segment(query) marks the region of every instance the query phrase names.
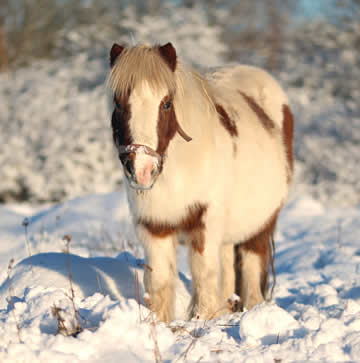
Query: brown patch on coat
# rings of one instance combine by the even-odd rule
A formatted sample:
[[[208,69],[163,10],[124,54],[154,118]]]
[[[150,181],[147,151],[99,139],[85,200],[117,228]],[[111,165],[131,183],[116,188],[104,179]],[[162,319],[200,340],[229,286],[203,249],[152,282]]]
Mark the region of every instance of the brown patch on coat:
[[[231,137],[236,137],[238,136],[238,132],[237,127],[234,121],[231,119],[230,118],[225,110],[220,104],[216,104],[215,106],[216,110],[219,115],[219,119],[224,128],[228,131]]]
[[[251,109],[254,111],[258,118],[261,122],[266,130],[271,131],[275,126],[274,122],[273,121],[266,113],[262,107],[251,97],[247,95],[243,92],[239,91],[239,92],[243,97]]]
[[[264,299],[267,297],[269,273],[271,268],[273,275],[274,282],[272,287],[271,294],[275,285],[275,279],[274,256],[275,251],[274,236],[278,215],[280,211],[280,208],[278,208],[259,231],[247,240],[246,241],[235,246],[235,272],[236,276],[235,291],[241,298],[241,291],[242,279],[241,275],[242,265],[242,260],[241,251],[250,251],[260,257],[261,261],[261,266],[260,287]]]
[[[160,169],[162,169],[167,149],[171,140],[174,138],[177,131],[183,139],[188,142],[192,140],[184,131],[181,127],[177,120],[177,119],[173,102],[173,96],[169,95],[164,97],[159,106],[157,127],[158,143],[156,152],[162,156],[161,165]],[[169,103],[171,107],[166,107]]]
[[[113,139],[116,146],[124,146],[129,145],[133,143],[133,139],[131,134],[129,125],[129,121],[131,117],[131,110],[130,105],[128,102],[128,97],[116,98],[115,96],[114,101],[116,106],[112,114],[112,122],[111,120],[113,135]]]
[[[237,151],[237,146],[235,141],[234,138],[238,136],[238,132],[236,124],[229,116],[228,114],[225,110],[220,104],[216,104],[215,107],[217,112],[219,116],[219,119],[222,125],[228,132],[233,142],[233,155],[235,158]]]
[[[173,225],[165,223],[159,223],[153,222],[150,220],[142,219],[137,220],[137,224],[141,225],[153,236],[159,238],[165,238],[173,234],[178,230],[176,225]]]
[[[142,226],[153,236],[157,238],[164,238],[177,233],[182,232],[188,235],[192,248],[199,253],[202,254],[204,250],[205,242],[204,230],[206,226],[204,223],[203,218],[207,210],[207,206],[202,204],[195,204],[189,207],[186,214],[178,223],[174,224],[163,222],[156,222],[146,219],[140,218],[137,222],[137,224]]]
[[[205,238],[204,233],[205,225],[203,219],[204,215],[207,210],[207,206],[199,204],[197,204],[189,208],[189,212],[186,218],[182,220],[182,222],[179,229],[187,233],[188,233],[191,240],[191,245],[194,250],[201,254],[203,253],[205,245]]]
[[[158,49],[161,56],[163,58],[170,68],[172,72],[174,72],[176,68],[177,60],[176,50],[175,49],[171,43],[170,42],[158,48]]]
[[[178,125],[172,98],[174,98],[169,95],[164,97],[159,106],[158,119],[157,127],[158,141],[157,152],[162,156],[164,156],[170,142],[174,137],[177,131],[177,125]],[[165,109],[164,108],[169,102],[171,105],[169,108]]]
[[[287,155],[288,164],[290,169],[291,175],[288,175],[288,182],[289,184],[291,180],[294,167],[293,145],[294,123],[294,119],[291,111],[288,105],[283,105],[283,137],[286,149]]]
[[[189,233],[190,241],[192,249],[202,255],[205,247],[205,237],[203,228],[198,228],[193,230]]]

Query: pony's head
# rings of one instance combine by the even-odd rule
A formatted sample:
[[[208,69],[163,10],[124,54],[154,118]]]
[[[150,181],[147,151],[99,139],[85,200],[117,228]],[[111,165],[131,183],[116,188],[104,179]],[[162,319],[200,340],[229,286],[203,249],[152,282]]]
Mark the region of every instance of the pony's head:
[[[177,58],[176,51],[170,42],[165,45],[152,47],[146,46],[126,47],[114,44],[110,52],[110,59],[111,71],[108,80],[113,93],[114,108],[112,118],[113,137],[125,174],[130,186],[136,189],[150,189],[163,169],[165,156],[170,142],[178,132],[187,142],[191,140],[180,127],[175,113],[176,95],[180,87],[177,72]]]

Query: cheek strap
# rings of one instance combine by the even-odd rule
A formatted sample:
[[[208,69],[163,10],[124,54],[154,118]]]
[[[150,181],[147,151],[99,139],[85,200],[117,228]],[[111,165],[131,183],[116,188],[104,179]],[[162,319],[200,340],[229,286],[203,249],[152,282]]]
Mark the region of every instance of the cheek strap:
[[[192,139],[189,135],[188,136],[177,121],[177,131],[179,134],[185,141],[190,142]]]

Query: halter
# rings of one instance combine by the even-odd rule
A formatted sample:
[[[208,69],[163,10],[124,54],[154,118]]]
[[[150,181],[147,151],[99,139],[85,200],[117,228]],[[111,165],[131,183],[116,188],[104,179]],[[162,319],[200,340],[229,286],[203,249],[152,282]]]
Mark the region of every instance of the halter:
[[[147,155],[149,155],[156,158],[158,163],[158,165],[162,165],[162,160],[163,162],[164,155],[159,153],[150,147],[146,145],[142,144],[131,144],[127,145],[118,145],[118,149],[119,155],[121,155],[133,153],[143,153]],[[177,131],[179,134],[185,141],[189,142],[193,139],[192,138],[186,134],[179,124],[177,124]]]
[[[146,154],[156,158],[160,166],[163,158],[163,155],[160,154],[148,146],[141,144],[130,144],[125,146],[123,145],[119,145],[118,150],[120,155],[134,153],[138,153],[138,152]]]
[[[177,123],[177,131],[179,134],[185,141],[189,142],[193,139],[191,137],[187,135],[178,122]]]

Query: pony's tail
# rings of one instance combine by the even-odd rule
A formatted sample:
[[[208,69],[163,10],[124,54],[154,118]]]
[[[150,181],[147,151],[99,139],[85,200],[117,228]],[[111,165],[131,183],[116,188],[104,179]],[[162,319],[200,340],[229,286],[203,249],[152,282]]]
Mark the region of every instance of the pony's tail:
[[[276,285],[276,281],[275,260],[275,245],[274,234],[275,230],[274,230],[270,237],[268,242],[269,254],[269,259],[268,264],[270,267],[267,272],[267,277],[266,282],[265,291],[262,291],[263,295],[266,300],[267,301],[271,301],[273,297],[273,293]],[[271,270],[272,279],[271,286],[270,288],[269,283],[269,270]],[[269,293],[270,290],[270,295]]]

